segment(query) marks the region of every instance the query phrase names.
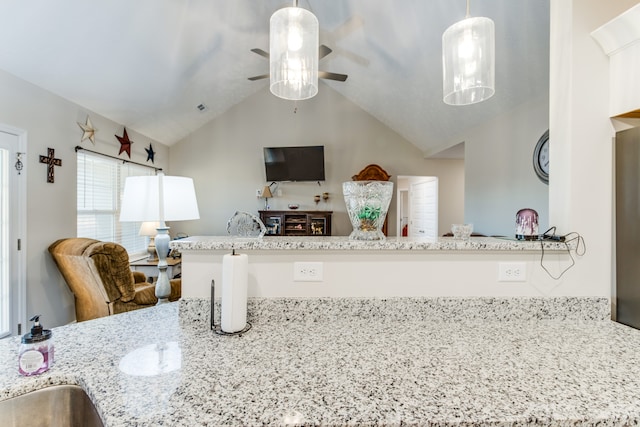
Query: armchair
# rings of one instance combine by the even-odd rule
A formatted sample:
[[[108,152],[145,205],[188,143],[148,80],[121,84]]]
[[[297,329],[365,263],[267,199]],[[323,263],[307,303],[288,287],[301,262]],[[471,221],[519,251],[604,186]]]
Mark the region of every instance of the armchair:
[[[155,284],[147,282],[144,273],[131,271],[127,252],[120,244],[85,238],[66,238],[57,241],[50,245],[48,249],[75,298],[76,321],[83,321],[156,305]],[[181,293],[181,279],[170,280],[171,288],[170,301],[179,300]]]

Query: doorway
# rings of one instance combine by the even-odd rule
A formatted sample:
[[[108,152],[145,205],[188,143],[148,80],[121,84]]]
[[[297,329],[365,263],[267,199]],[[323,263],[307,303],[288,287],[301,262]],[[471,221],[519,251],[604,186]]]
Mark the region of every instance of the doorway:
[[[428,238],[433,239],[437,238],[438,230],[438,178],[433,176],[398,176],[397,181],[397,235],[415,238]]]
[[[26,135],[23,131],[0,125],[0,281],[0,338],[6,337],[22,333],[22,326],[26,321],[25,313],[26,309],[26,246]]]

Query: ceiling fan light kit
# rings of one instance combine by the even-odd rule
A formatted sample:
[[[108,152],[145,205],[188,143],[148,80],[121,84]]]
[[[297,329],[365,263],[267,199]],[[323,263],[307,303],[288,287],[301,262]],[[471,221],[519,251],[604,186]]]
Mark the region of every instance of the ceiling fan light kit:
[[[297,7],[297,1],[294,1],[294,7],[287,7],[277,10],[270,18],[270,50],[269,54],[270,66],[270,90],[274,95],[287,100],[302,100],[311,98],[317,94],[318,90],[319,33],[319,23],[314,14],[305,9]]]
[[[493,21],[485,17],[469,17],[469,1],[467,0],[467,16],[462,20],[450,26],[444,33],[442,37],[443,59],[443,99],[446,104],[458,106],[474,104],[490,98],[495,92],[495,30]]]

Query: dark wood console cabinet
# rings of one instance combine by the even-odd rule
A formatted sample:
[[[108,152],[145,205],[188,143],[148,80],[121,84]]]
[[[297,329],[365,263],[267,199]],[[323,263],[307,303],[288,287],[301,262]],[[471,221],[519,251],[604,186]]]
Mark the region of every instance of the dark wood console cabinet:
[[[332,211],[298,211],[294,210],[286,211],[259,210],[260,218],[267,228],[266,236],[331,236],[331,221]]]

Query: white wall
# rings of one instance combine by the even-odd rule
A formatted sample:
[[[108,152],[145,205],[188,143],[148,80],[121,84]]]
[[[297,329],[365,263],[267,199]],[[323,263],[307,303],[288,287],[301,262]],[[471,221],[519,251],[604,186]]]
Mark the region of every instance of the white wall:
[[[613,139],[615,132],[609,116],[610,95],[608,59],[590,33],[600,26],[639,2],[635,0],[622,0],[614,2],[604,2],[600,0],[555,0],[551,2],[550,111],[550,174],[551,178],[549,207],[550,223],[558,225],[560,232],[576,231],[583,235],[587,245],[587,254],[579,259],[575,271],[563,280],[571,287],[595,283],[600,287],[602,295],[611,295],[613,257],[612,252],[613,230]],[[636,75],[640,70],[628,70]]]
[[[26,243],[27,283],[27,315],[41,314],[43,323],[47,327],[59,326],[74,320],[75,316],[73,297],[47,250],[48,246],[59,238],[76,237],[76,154],[73,147],[80,145],[85,148],[117,156],[120,146],[113,134],[122,135],[123,127],[83,108],[0,70],[0,123],[27,131],[27,155],[23,160],[27,167],[27,229]],[[141,163],[146,163],[146,153],[144,149],[151,142],[156,153],[156,166],[166,168],[168,164],[168,148],[128,129],[128,134],[134,142],[132,146],[132,160]],[[47,155],[47,147],[55,149],[55,156],[62,160],[62,167],[55,167],[55,183],[47,183],[47,165],[39,163],[39,155]],[[88,113],[97,130],[95,147],[89,140],[81,141],[82,131],[76,122],[84,123]],[[127,158],[124,152],[120,157]]]
[[[473,223],[475,232],[487,235],[515,236],[515,219],[517,211],[523,208],[533,208],[539,213],[540,233],[548,229],[548,186],[538,179],[533,169],[533,154],[536,143],[549,126],[549,97],[545,94],[539,98],[521,105],[481,126],[472,129],[461,137],[465,140],[465,187],[464,222]],[[550,144],[554,144],[555,140],[551,137]]]
[[[309,251],[305,250],[257,251],[241,251],[249,255],[248,292],[250,297],[401,297],[419,296],[432,297],[465,297],[482,296],[505,297],[607,296],[601,285],[593,281],[582,283],[564,283],[553,280],[540,266],[541,256],[540,252],[520,251],[490,252],[474,251]],[[230,251],[184,251],[183,258],[182,294],[186,297],[210,297],[210,281],[214,278],[217,288],[222,284],[222,259]],[[302,282],[292,280],[295,262],[321,262],[323,278],[318,282]],[[526,280],[522,282],[498,282],[498,267],[500,262],[516,262],[524,264]],[[569,257],[563,252],[546,252],[543,265],[554,275],[559,275],[570,263]]]
[[[225,235],[227,219],[238,209],[255,213],[264,207],[264,200],[255,198],[256,189],[262,189],[265,184],[265,176],[262,150],[264,146],[308,145],[325,145],[326,180],[320,187],[315,183],[282,183],[279,187],[283,194],[268,201],[273,210],[286,210],[289,203],[298,203],[301,209],[334,210],[332,227],[333,235],[348,235],[352,231],[346,212],[341,185],[370,163],[378,164],[390,174],[394,183],[398,175],[426,175],[439,177],[440,207],[439,216],[446,232],[449,224],[462,221],[463,211],[463,161],[448,159],[427,160],[417,148],[357,106],[327,86],[321,85],[318,95],[310,100],[298,103],[294,114],[294,103],[276,98],[265,88],[193,133],[170,149],[172,173],[192,176],[195,182],[201,216],[200,220],[174,224],[175,230],[192,235]],[[389,214],[389,233],[395,236],[396,210],[395,191]],[[330,192],[329,203],[320,202],[316,207],[312,197],[323,192]]]

